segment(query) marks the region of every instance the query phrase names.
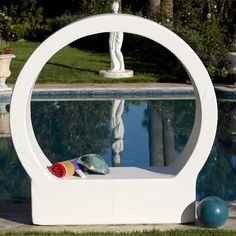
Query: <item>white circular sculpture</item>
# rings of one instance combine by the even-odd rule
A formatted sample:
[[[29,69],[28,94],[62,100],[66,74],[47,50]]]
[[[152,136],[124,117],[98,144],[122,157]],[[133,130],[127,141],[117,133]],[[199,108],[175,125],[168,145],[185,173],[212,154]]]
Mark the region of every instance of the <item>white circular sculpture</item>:
[[[12,95],[10,115],[11,131],[15,149],[21,162],[31,179],[32,193],[32,213],[33,223],[50,225],[63,224],[101,224],[156,223],[183,223],[195,221],[196,178],[207,159],[214,141],[217,125],[217,104],[214,89],[207,71],[201,61],[191,48],[178,36],[166,28],[154,22],[140,17],[120,14],[106,14],[86,18],[73,23],[63,28],[44,41],[34,52],[26,63],[19,75]],[[196,110],[194,126],[186,146],[179,160],[169,167],[162,169],[147,169],[131,167],[111,168],[109,174],[105,176],[91,176],[86,179],[76,177],[59,179],[51,174],[48,169],[51,164],[40,148],[34,134],[32,126],[30,105],[33,88],[39,74],[46,63],[56,52],[77,39],[87,36],[106,32],[125,32],[143,36],[155,41],[170,50],[182,63],[189,75],[193,85],[196,101]]]
[[[125,34],[121,31],[117,32],[110,32],[109,41],[109,49],[111,61],[111,67],[109,71],[104,70],[100,71],[100,75],[107,78],[129,78],[133,77],[133,71],[131,70],[125,70],[124,58],[122,53],[121,50],[123,42],[124,35]],[[118,14],[120,6],[118,1],[113,1],[111,4],[111,9],[114,14]]]

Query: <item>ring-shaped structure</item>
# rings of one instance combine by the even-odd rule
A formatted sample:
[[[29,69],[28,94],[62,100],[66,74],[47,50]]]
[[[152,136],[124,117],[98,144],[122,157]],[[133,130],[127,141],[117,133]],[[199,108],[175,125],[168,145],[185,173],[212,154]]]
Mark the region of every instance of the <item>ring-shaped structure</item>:
[[[56,32],[42,43],[34,52],[28,60],[19,75],[12,94],[10,115],[12,139],[19,158],[31,179],[56,179],[49,172],[47,167],[51,164],[40,148],[35,137],[32,127],[30,107],[31,97],[34,85],[40,72],[48,60],[58,51],[65,46],[76,40],[86,36],[107,32],[114,32],[118,31],[135,34],[146,37],[160,44],[172,52],[182,63],[189,75],[193,85],[196,99],[196,112],[194,126],[190,137],[180,159],[176,162],[172,168],[174,174],[178,177],[189,175],[196,177],[207,159],[213,143],[216,131],[217,123],[217,104],[214,89],[207,71],[199,58],[191,48],[179,37],[171,31],[164,27],[154,22],[137,16],[125,15],[104,14],[85,18],[69,25]]]

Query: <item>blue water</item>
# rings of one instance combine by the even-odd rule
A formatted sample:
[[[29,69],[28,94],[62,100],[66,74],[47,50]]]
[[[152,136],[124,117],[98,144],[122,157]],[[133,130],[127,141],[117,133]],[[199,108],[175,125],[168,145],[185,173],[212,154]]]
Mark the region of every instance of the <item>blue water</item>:
[[[105,159],[109,166],[135,166],[140,167],[169,165],[177,159],[185,146],[192,129],[195,115],[195,100],[124,100],[124,109],[119,109],[120,115],[113,116],[115,101],[50,101],[32,102],[32,122],[37,140],[41,148],[51,162],[66,160],[89,153],[97,153]],[[219,123],[215,142],[209,157],[197,180],[197,199],[199,200],[206,196],[213,195],[229,200],[236,199],[236,101],[225,101],[219,100]],[[10,137],[2,135],[0,139],[0,203],[11,202],[30,202],[30,180],[21,165],[17,157]],[[5,122],[9,117],[7,105],[7,110],[2,109],[0,116],[0,131],[3,124],[1,118]],[[121,104],[121,100],[116,100],[117,104]],[[116,121],[112,127],[112,119]]]
[[[137,105],[133,104],[128,104],[129,111],[123,113],[122,117],[125,129],[124,138],[124,149],[122,153],[122,161],[121,166],[150,166],[150,162],[147,156],[149,155],[148,140],[148,133],[146,129],[142,125],[143,114],[145,109],[147,109],[147,102],[143,102]],[[112,150],[108,149],[103,155],[103,157],[110,166],[112,166]]]

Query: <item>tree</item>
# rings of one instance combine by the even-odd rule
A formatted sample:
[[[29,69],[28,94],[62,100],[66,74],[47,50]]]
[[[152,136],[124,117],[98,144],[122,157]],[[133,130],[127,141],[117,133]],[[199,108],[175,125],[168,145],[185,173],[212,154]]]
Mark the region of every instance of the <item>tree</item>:
[[[159,0],[149,0],[148,3],[147,12],[148,18],[153,18],[153,16],[155,16],[158,11],[159,10],[161,1]]]
[[[173,5],[173,0],[162,0],[162,7],[165,14],[167,18],[168,19],[172,19],[173,17],[173,7],[174,3]]]

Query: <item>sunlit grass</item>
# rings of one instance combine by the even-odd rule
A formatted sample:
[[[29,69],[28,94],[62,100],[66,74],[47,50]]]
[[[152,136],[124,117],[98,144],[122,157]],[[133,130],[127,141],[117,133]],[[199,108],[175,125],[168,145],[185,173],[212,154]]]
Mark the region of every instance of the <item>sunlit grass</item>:
[[[125,79],[110,79],[99,77],[99,70],[109,69],[110,59],[108,53],[100,53],[92,51],[81,50],[68,46],[66,46],[55,54],[47,63],[42,70],[37,81],[39,83],[104,83],[127,82],[157,82],[159,78],[155,65],[150,63],[140,62],[133,58],[125,58],[126,68],[134,70],[135,75],[133,78]],[[21,69],[31,54],[39,45],[39,43],[31,42],[12,42],[10,46],[13,48],[13,52],[16,56],[11,65],[12,76],[7,80],[7,83],[14,83]]]

